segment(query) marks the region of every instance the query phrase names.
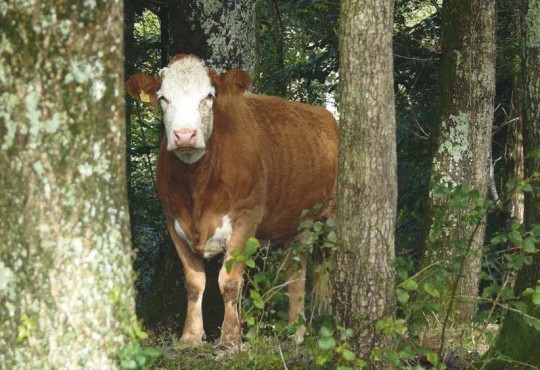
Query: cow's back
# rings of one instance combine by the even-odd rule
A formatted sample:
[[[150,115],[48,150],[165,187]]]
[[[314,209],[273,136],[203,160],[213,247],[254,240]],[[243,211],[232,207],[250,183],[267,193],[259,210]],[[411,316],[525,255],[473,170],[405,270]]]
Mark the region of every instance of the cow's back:
[[[333,203],[331,199],[334,195],[337,170],[338,136],[338,128],[335,119],[326,109],[268,96],[246,94],[244,98],[256,122],[259,133],[266,180],[266,211],[259,228],[259,236],[277,239],[289,237],[297,231],[298,218],[303,209],[310,209],[318,202],[323,200],[328,207]]]

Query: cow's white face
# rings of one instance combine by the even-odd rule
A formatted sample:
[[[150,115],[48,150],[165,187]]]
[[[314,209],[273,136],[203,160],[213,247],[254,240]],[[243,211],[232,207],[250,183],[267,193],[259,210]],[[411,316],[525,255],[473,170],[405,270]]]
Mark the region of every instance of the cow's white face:
[[[203,61],[194,57],[186,57],[172,63],[161,71],[162,82],[161,87],[157,92],[157,97],[162,109],[168,144],[167,149],[175,152],[179,159],[188,164],[197,162],[204,155],[213,127],[213,105],[216,92],[212,84],[205,65]]]

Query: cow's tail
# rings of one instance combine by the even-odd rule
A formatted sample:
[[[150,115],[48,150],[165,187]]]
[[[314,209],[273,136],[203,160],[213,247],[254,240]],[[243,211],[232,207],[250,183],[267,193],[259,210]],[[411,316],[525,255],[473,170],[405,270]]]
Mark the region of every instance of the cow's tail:
[[[327,248],[318,246],[314,248],[313,255],[313,276],[312,299],[312,310],[319,315],[323,316],[332,314],[332,286],[330,277],[330,273],[332,268],[332,252]]]

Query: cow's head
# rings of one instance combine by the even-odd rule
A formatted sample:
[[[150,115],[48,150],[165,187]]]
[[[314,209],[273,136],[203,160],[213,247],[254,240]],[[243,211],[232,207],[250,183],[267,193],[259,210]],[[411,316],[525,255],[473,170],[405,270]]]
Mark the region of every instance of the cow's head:
[[[248,73],[242,70],[232,70],[220,75],[208,68],[200,58],[192,55],[177,55],[172,60],[170,64],[161,70],[159,77],[155,77],[139,74],[130,77],[127,82],[127,89],[129,94],[140,100],[162,108],[167,140],[167,149],[174,152],[184,163],[196,163],[204,154],[213,130],[216,105],[221,101],[226,101],[232,94],[241,94],[251,86],[251,78]]]

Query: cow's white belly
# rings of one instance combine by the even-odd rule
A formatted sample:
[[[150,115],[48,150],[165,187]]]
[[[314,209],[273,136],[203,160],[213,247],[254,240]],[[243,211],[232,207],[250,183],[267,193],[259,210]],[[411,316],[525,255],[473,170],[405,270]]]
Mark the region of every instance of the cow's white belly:
[[[232,234],[232,224],[229,216],[225,214],[222,218],[222,222],[220,227],[216,228],[213,235],[205,242],[203,258],[209,259],[222,252],[224,252]],[[193,252],[196,252],[192,242],[188,239],[184,230],[183,229],[179,220],[175,220],[174,228],[178,236],[187,243]]]

